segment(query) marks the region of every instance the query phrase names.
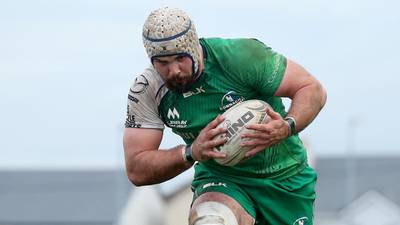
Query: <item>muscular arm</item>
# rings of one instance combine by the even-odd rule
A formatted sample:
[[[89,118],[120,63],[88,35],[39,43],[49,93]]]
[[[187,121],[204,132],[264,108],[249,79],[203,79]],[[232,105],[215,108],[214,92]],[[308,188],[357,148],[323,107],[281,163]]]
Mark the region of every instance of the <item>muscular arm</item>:
[[[183,160],[181,152],[183,146],[177,146],[166,151],[162,151],[158,150],[163,134],[162,130],[155,129],[133,128],[125,128],[123,141],[124,145],[125,161],[127,174],[130,181],[137,186],[154,184],[163,182],[172,178],[178,175],[191,167],[191,164]]]
[[[299,132],[312,122],[325,104],[327,96],[325,91],[320,82],[307,72],[304,68],[292,61],[288,60],[286,70],[281,84],[277,90],[274,96],[285,97],[289,97],[292,101],[287,116],[291,116],[295,118],[296,122],[296,131]]]
[[[287,116],[295,117],[296,123],[296,132],[299,132],[309,125],[319,113],[326,101],[326,92],[320,83],[301,66],[289,60],[288,61],[283,79],[274,96],[283,97],[287,97],[292,100],[290,108]],[[245,154],[248,157],[252,156],[266,148],[280,142],[290,135],[289,127],[288,123],[284,121],[280,114],[272,110],[266,110],[271,119],[267,124],[255,124],[247,125],[246,128],[255,130],[259,132],[247,133],[240,136],[243,138],[252,138],[248,141],[242,141],[241,146],[250,146],[250,150]]]

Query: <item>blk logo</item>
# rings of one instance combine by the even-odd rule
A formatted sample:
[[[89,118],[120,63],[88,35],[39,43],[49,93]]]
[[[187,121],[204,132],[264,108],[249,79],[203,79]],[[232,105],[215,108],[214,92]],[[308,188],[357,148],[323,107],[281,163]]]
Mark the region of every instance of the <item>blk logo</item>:
[[[199,87],[192,91],[190,91],[183,93],[183,97],[185,98],[196,95],[203,93],[205,93],[205,91],[201,85],[200,87]]]

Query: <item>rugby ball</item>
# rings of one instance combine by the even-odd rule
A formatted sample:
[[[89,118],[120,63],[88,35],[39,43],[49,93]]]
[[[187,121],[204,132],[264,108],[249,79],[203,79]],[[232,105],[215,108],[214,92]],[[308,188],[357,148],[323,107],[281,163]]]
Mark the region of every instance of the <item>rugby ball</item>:
[[[230,108],[221,115],[226,119],[217,127],[225,127],[227,130],[227,132],[214,138],[222,137],[222,138],[226,137],[228,141],[224,144],[216,147],[213,150],[227,154],[225,158],[213,159],[218,163],[225,166],[233,166],[243,161],[245,154],[249,149],[249,147],[241,147],[240,144],[243,140],[240,135],[247,132],[253,132],[245,128],[245,125],[250,124],[256,124],[265,123],[269,121],[270,117],[266,113],[266,108],[271,108],[269,104],[261,100],[249,100],[238,103]]]

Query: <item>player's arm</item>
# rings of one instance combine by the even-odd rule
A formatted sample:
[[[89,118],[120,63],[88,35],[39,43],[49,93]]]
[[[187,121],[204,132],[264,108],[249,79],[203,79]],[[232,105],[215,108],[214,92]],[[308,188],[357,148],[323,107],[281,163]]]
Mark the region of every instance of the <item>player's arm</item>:
[[[318,114],[326,102],[326,93],[320,82],[304,69],[304,68],[292,61],[287,60],[286,69],[281,82],[274,95],[280,97],[287,97],[292,100],[290,108],[286,116],[294,118],[295,122],[295,133],[299,132],[311,123]],[[241,142],[241,145],[250,147],[250,150],[246,153],[246,157],[250,157],[264,149],[280,142],[292,134],[289,125],[279,113],[269,109],[267,112],[271,119],[267,124],[253,124],[245,126],[249,129],[254,130],[258,132],[249,133],[242,135],[242,138],[250,138],[250,140]]]
[[[163,135],[163,131],[159,129],[133,128],[125,128],[123,140],[124,148],[126,169],[129,180],[137,186],[154,184],[163,182],[176,176],[191,167],[192,164],[183,160],[182,154],[183,144],[167,150],[159,150],[160,143]]]
[[[159,129],[133,128],[125,128],[124,137],[123,141],[125,154],[126,170],[130,181],[137,186],[154,184],[163,182],[178,175],[191,167],[192,163],[185,161],[183,155],[184,145],[180,145],[170,149],[164,150],[158,150],[163,136],[163,131]],[[211,158],[220,158],[225,157],[225,154],[213,151],[213,148],[226,142],[226,138],[218,137],[227,130],[224,128],[216,128],[224,120],[221,116],[217,116],[214,120],[209,123],[199,134],[191,146],[192,150],[192,158],[197,161],[205,161]]]
[[[288,59],[286,69],[282,82],[275,93],[275,96],[283,97],[287,97],[292,100],[291,105],[286,117],[293,117],[296,122],[296,133],[301,131],[311,123],[323,107],[327,99],[327,95],[325,90],[318,80],[314,77],[300,65]]]

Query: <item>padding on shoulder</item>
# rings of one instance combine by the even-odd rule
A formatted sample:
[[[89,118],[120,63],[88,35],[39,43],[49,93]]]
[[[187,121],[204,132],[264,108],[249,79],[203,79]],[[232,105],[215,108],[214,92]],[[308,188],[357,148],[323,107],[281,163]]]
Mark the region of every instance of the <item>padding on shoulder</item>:
[[[233,212],[230,208],[223,204],[215,201],[207,201],[199,204],[192,209],[189,220],[189,225],[238,225],[238,222]]]

